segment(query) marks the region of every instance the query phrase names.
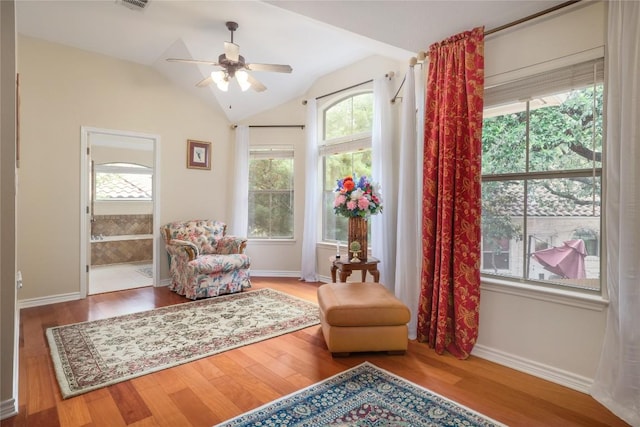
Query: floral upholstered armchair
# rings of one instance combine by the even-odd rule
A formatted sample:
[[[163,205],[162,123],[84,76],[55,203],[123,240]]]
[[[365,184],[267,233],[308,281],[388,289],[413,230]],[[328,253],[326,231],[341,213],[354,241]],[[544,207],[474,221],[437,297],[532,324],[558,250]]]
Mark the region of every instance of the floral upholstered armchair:
[[[182,222],[178,221],[167,224],[160,228],[165,242],[165,247],[169,255],[171,284],[169,288],[179,294],[191,299],[210,297],[238,292],[251,287],[250,278],[250,258],[243,252],[247,242],[246,238],[226,236],[226,224],[218,221],[208,220],[191,220]]]

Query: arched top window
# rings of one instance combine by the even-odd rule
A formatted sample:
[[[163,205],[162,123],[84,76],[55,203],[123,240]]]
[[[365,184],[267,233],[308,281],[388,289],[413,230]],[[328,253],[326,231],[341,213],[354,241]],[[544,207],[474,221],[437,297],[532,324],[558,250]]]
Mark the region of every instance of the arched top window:
[[[367,91],[353,92],[331,103],[321,110],[321,121],[322,137],[320,142],[319,153],[321,157],[323,204],[322,219],[322,241],[347,241],[347,219],[336,215],[333,211],[334,192],[337,180],[353,174],[371,177],[372,167],[371,138],[373,119],[373,92],[368,88]]]
[[[373,118],[373,92],[365,92],[349,96],[331,104],[323,111],[323,139],[325,143],[333,143],[362,138],[370,135]]]

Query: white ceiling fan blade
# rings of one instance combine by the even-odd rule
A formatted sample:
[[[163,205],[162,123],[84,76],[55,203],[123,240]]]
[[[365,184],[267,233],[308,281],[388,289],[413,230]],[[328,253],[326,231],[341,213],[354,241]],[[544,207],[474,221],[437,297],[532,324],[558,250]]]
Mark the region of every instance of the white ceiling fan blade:
[[[213,80],[211,76],[208,76],[196,84],[196,87],[205,87],[213,83]]]
[[[252,89],[257,92],[261,92],[266,90],[267,88],[250,74],[248,74],[248,81],[251,85]]]
[[[248,63],[250,64],[245,64],[245,68],[251,71],[267,71],[272,72],[291,73],[293,68],[289,65],[275,64],[270,64]]]
[[[220,64],[214,61],[200,60],[182,59],[174,58],[167,58],[166,61],[171,62],[193,63],[196,64],[212,65],[216,66]]]
[[[227,59],[235,62],[239,61],[239,45],[236,44],[231,42],[225,42],[224,45],[224,52]]]

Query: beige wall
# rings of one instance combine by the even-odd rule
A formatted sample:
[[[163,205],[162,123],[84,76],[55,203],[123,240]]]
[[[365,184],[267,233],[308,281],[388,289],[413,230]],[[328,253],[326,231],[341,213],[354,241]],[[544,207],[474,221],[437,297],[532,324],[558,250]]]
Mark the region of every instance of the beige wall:
[[[18,268],[23,272],[24,286],[18,294],[18,300],[30,300],[52,296],[73,296],[80,291],[80,128],[85,126],[160,135],[160,188],[162,192],[159,223],[180,219],[200,217],[227,220],[227,200],[229,193],[230,127],[226,119],[214,108],[178,89],[159,74],[147,67],[26,37],[19,37],[18,67],[23,82],[22,101],[22,161],[19,173],[19,187]],[[212,171],[186,169],[186,139],[212,141]],[[160,256],[161,276],[167,278],[166,257]]]
[[[16,136],[16,102],[15,93],[16,65],[15,56],[16,52],[15,39],[15,5],[13,1],[0,1],[0,8],[0,177],[0,329],[0,420],[16,413],[18,404],[17,382],[18,322],[16,307],[16,284],[15,280],[16,264],[16,203],[15,180]]]

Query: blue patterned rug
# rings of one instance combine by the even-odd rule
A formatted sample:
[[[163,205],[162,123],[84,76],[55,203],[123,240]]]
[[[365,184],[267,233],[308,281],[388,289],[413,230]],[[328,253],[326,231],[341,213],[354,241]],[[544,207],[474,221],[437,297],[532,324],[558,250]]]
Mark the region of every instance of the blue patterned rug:
[[[335,376],[218,425],[219,426],[307,426],[361,427],[372,426],[380,427],[421,426],[502,426],[504,425],[382,369],[368,362],[364,363]]]

